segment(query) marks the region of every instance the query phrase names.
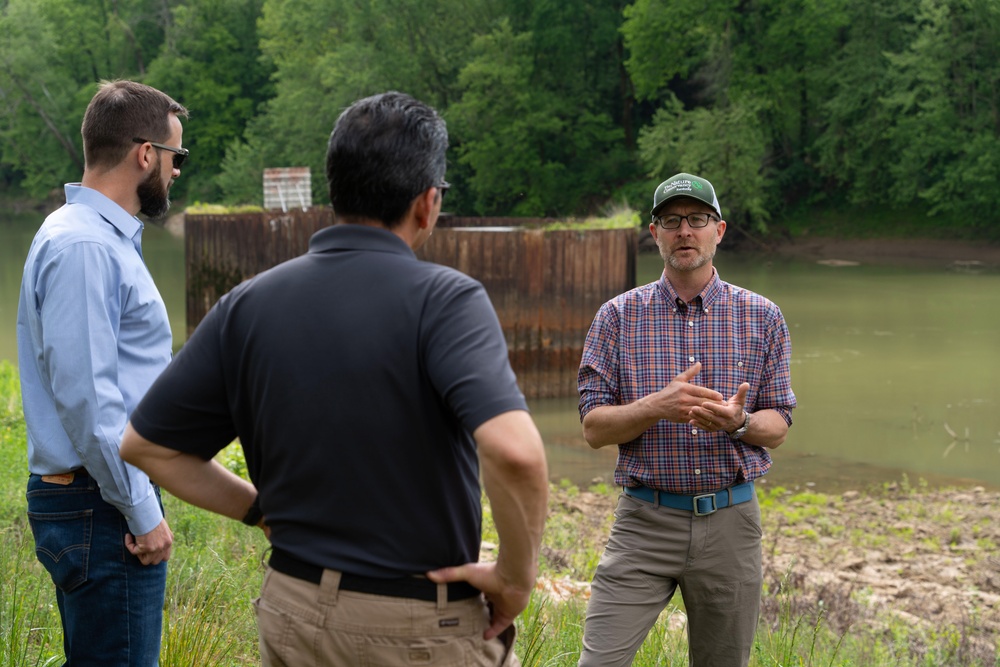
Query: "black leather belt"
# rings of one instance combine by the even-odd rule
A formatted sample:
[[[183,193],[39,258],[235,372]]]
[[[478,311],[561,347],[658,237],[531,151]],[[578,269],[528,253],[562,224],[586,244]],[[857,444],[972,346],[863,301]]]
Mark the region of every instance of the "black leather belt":
[[[404,577],[384,579],[351,574],[344,572],[341,576],[339,589],[343,590],[385,596],[420,600],[433,602],[437,600],[437,584],[425,578],[415,577]],[[324,568],[303,561],[277,547],[273,547],[268,564],[276,571],[317,585],[321,583]],[[480,591],[465,581],[448,583],[448,601],[454,601],[468,599],[480,595]]]

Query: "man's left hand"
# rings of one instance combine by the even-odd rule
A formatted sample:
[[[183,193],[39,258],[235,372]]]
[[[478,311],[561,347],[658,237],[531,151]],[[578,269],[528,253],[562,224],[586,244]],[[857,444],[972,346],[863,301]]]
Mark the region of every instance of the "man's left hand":
[[[138,558],[143,565],[156,565],[162,562],[169,560],[172,548],[173,534],[164,518],[154,530],[144,535],[134,536],[130,533],[125,535],[125,545],[129,552]]]
[[[730,434],[743,426],[746,399],[749,389],[749,384],[744,382],[739,387],[736,394],[726,401],[721,402],[707,401],[698,406],[691,409],[689,424],[706,432],[714,432],[723,431]]]

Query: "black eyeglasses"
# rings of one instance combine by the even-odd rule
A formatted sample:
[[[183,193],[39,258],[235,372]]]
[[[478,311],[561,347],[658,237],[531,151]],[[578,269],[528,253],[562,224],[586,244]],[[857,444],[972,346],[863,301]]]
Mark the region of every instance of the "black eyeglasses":
[[[680,228],[681,221],[686,219],[690,228],[703,228],[707,226],[710,221],[718,221],[719,219],[716,215],[709,213],[693,213],[684,216],[669,214],[671,215],[656,216],[653,221],[662,228],[666,230],[675,230]]]
[[[451,185],[446,181],[442,180],[440,183],[435,186],[440,192],[443,199],[444,194],[450,189]]]
[[[140,138],[133,138],[133,142],[141,144],[144,143],[150,143],[153,147],[166,150],[174,153],[172,160],[173,168],[179,170],[188,158],[189,154],[189,150],[184,148],[171,147],[160,143],[150,141]]]

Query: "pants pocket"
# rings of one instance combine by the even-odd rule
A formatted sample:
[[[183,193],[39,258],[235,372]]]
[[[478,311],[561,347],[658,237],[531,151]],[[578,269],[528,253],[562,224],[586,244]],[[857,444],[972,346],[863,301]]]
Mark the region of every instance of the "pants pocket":
[[[516,628],[513,623],[499,637],[503,644],[505,652],[505,655],[502,663],[502,667],[520,667],[520,662],[516,655],[514,650],[516,641]]]
[[[36,557],[49,573],[56,586],[65,593],[72,591],[87,581],[92,533],[92,510],[55,513],[28,512],[28,516],[35,543]]]
[[[364,649],[365,664],[375,667],[407,667],[411,666],[470,667],[471,662],[466,650],[467,639],[461,638],[423,638],[419,639],[390,637],[367,636],[365,640]]]

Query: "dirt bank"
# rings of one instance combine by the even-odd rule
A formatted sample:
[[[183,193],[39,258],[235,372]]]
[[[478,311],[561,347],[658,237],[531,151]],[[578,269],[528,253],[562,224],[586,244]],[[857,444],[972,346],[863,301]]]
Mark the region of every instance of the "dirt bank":
[[[769,594],[765,596],[764,618],[771,622],[779,615],[777,591],[782,590],[794,613],[812,618],[822,608],[827,622],[836,632],[849,632],[857,624],[887,629],[895,622],[932,631],[955,630],[967,644],[967,655],[981,656],[987,665],[995,660],[1000,629],[1000,526],[995,519],[1000,503],[1000,494],[977,488],[945,490],[913,489],[893,484],[883,489],[850,491],[836,495],[778,492],[762,501],[764,532],[764,566]],[[616,500],[615,495],[555,490],[550,505],[550,517],[575,516],[579,532],[577,545],[605,545]],[[545,583],[558,592],[585,596],[590,592],[586,581]],[[573,563],[571,550],[548,549],[542,555],[551,563]]]
[[[860,263],[942,265],[955,268],[973,268],[995,269],[1000,268],[1000,245],[974,243],[970,242],[927,239],[837,239],[805,236],[797,238],[793,241],[782,241],[769,244],[771,250],[777,254],[821,261],[839,261]]]

